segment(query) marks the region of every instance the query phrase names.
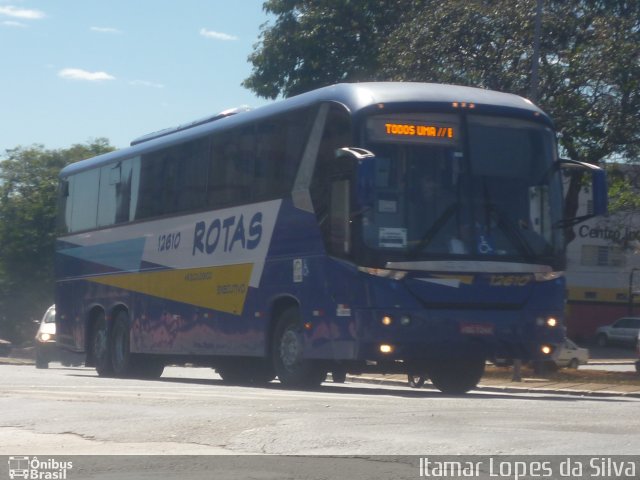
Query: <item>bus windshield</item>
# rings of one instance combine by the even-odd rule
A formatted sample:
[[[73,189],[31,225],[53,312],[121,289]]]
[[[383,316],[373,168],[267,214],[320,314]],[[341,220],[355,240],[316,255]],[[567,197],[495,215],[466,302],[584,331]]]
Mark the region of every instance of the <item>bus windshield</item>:
[[[555,158],[554,136],[550,129],[537,123],[508,118],[475,115],[427,114],[399,114],[368,117],[366,124],[366,148],[376,155],[369,202],[371,208],[365,208],[361,217],[364,244],[379,259],[407,261],[439,258],[488,258],[531,263],[550,262],[563,252],[562,230],[554,227],[560,219],[562,200],[559,176],[553,174],[552,164]]]

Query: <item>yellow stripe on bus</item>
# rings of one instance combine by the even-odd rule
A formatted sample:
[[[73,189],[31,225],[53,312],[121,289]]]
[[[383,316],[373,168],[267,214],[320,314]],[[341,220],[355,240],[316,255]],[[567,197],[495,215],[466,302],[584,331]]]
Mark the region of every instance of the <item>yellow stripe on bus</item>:
[[[178,270],[169,270],[154,272],[131,273],[119,275],[112,275],[90,278],[89,281],[169,300],[185,303],[205,308],[238,315],[242,314],[252,270],[253,264],[240,264],[234,265]]]

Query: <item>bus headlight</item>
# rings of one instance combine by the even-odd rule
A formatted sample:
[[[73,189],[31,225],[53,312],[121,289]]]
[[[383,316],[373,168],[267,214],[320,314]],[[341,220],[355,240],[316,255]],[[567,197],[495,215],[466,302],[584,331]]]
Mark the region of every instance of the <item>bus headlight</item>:
[[[554,348],[548,345],[543,345],[540,350],[543,355],[547,356],[551,354]]]
[[[541,327],[544,326],[551,328],[555,328],[556,327],[560,324],[559,320],[555,317],[549,316],[551,317],[538,317],[536,320],[536,324]]]
[[[381,353],[385,354],[389,354],[393,353],[394,349],[395,348],[391,345],[387,344],[381,344],[379,348]]]

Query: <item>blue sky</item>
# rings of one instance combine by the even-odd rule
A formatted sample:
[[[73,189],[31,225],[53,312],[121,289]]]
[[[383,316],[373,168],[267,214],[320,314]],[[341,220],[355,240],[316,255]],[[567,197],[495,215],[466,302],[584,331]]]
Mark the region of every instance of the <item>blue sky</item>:
[[[258,39],[261,24],[268,19],[262,8],[263,0],[0,0],[0,156],[6,149],[38,143],[48,148],[63,148],[104,136],[117,148],[125,147],[133,138],[153,131],[187,122],[233,107],[244,106],[256,107],[268,103],[240,85],[252,70],[247,58]]]

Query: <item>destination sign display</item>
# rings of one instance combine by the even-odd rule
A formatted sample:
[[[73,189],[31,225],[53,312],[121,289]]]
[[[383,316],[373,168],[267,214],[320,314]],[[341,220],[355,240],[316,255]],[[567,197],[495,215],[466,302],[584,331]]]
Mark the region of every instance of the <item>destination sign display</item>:
[[[385,123],[386,133],[392,136],[410,136],[440,138],[454,138],[454,127],[449,127],[437,125],[430,125],[389,123]]]
[[[459,133],[457,122],[439,118],[439,115],[419,115],[413,116],[396,115],[392,116],[377,116],[368,119],[367,128],[369,139],[374,141],[423,143],[440,144],[450,144],[457,143]]]

